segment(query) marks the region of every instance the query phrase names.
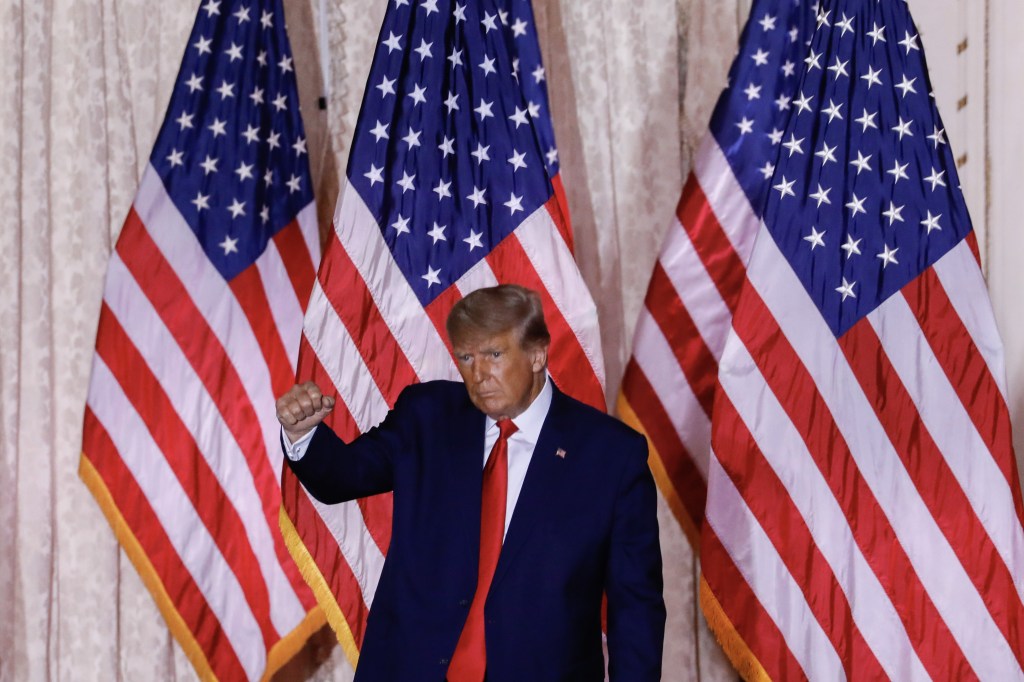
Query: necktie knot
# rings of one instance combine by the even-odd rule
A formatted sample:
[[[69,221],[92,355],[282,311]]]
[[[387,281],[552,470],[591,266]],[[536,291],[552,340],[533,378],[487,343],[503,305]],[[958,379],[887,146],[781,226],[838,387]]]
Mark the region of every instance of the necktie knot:
[[[509,419],[503,419],[496,422],[500,432],[499,439],[506,440],[512,435],[518,431],[518,427]]]

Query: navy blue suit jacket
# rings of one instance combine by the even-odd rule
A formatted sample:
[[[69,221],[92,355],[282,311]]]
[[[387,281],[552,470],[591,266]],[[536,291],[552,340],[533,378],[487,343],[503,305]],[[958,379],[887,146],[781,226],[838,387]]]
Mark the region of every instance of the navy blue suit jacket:
[[[607,593],[609,669],[611,680],[660,680],[665,615],[655,487],[648,466],[646,440],[624,424],[555,390],[512,517],[485,606],[485,628],[488,682],[596,681],[605,678],[601,636],[601,593]],[[437,381],[406,387],[384,422],[347,445],[325,426],[318,428],[303,459],[287,462],[312,495],[324,503],[335,503],[389,491],[395,492],[392,539],[372,606],[356,675],[357,681],[443,680],[474,596],[478,565],[485,415],[473,406],[462,383]]]

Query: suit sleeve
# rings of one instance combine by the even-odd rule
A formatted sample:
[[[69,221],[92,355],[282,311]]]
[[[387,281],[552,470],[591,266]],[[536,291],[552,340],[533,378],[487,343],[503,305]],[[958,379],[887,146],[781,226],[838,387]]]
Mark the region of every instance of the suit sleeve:
[[[324,424],[318,426],[305,454],[298,460],[291,460],[286,454],[285,461],[313,497],[326,504],[333,504],[390,491],[394,485],[394,462],[409,450],[412,430],[407,392],[403,391],[395,405],[380,425],[359,436],[350,443],[346,443]]]
[[[622,459],[626,461],[613,518],[605,589],[607,598],[607,640],[609,656],[609,677],[611,681],[656,681],[661,679],[662,653],[666,613],[663,598],[663,579],[657,515],[656,487],[647,464],[647,445],[642,436],[631,434],[629,451]]]

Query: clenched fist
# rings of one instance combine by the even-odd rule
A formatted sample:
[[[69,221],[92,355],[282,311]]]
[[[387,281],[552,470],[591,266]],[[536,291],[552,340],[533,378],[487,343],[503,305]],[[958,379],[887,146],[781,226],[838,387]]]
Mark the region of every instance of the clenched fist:
[[[294,386],[276,401],[276,407],[277,417],[289,439],[293,443],[316,427],[333,409],[335,402],[333,397],[323,395],[317,385],[312,382],[305,382]]]

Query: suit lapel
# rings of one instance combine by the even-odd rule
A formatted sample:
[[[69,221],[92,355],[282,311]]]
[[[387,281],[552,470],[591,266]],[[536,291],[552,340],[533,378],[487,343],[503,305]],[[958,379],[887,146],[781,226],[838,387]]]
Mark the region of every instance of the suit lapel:
[[[564,428],[565,397],[554,387],[552,402],[536,444],[500,555],[491,587],[499,582],[520,549],[544,518],[545,510],[550,508],[549,502],[561,487],[567,470],[565,459],[556,455],[560,447],[566,446]]]
[[[456,413],[451,423],[435,425],[435,427],[447,430],[450,435],[449,446],[454,459],[453,466],[460,480],[452,482],[457,484],[455,490],[461,490],[466,481],[460,479],[464,476],[474,477],[478,483],[482,484],[483,455],[485,437],[485,415],[472,404],[467,396],[463,404]]]
[[[467,395],[463,406],[458,410],[452,423],[438,426],[447,430],[450,435],[448,456],[450,460],[449,479],[445,482],[451,498],[458,506],[458,517],[464,522],[456,524],[453,530],[461,535],[458,545],[472,548],[472,556],[479,556],[481,507],[482,503],[482,481],[485,417],[470,401]]]

